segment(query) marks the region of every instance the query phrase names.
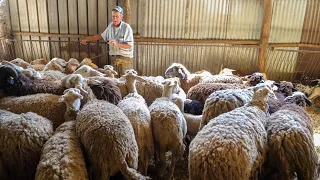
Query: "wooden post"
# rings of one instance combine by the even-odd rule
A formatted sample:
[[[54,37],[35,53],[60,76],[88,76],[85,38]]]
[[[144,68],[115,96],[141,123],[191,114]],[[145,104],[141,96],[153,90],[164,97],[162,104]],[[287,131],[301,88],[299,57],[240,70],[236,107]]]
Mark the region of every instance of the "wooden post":
[[[0,50],[1,54],[0,55],[0,59],[11,60],[12,60],[13,57],[11,57],[10,49],[10,42],[5,39],[10,39],[10,35],[9,16],[9,8],[7,2],[8,1],[0,1],[0,39]]]
[[[131,24],[131,11],[130,0],[125,0],[124,13],[124,20],[126,23]]]
[[[258,68],[259,72],[265,72],[266,62],[267,47],[268,45],[270,34],[271,26],[272,14],[273,0],[264,0],[264,14],[262,28],[261,36],[260,41],[260,47],[261,47],[259,51]]]

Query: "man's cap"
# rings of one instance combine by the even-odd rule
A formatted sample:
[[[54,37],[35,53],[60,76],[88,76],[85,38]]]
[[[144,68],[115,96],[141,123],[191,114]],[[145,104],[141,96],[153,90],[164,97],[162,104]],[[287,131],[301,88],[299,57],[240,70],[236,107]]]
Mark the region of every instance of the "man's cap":
[[[112,9],[118,11],[119,13],[123,15],[123,10],[120,6],[116,6]]]

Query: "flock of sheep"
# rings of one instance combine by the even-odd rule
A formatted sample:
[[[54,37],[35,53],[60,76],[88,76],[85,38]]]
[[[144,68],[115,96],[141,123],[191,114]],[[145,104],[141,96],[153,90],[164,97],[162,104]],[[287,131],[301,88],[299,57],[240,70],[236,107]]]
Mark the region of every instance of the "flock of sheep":
[[[102,179],[117,178],[119,174],[127,179],[172,179],[177,161],[184,156],[189,157],[188,164],[189,178],[193,180],[204,179],[226,180],[273,179],[286,180],[295,178],[299,179],[314,180],[318,178],[319,159],[314,145],[312,120],[305,110],[305,106],[312,106],[311,100],[320,97],[319,80],[307,85],[298,84],[294,86],[291,82],[282,81],[278,83],[266,79],[266,74],[256,73],[242,77],[231,74],[233,70],[225,69],[215,76],[206,71],[191,73],[182,64],[174,63],[165,71],[165,78],[161,76],[153,77],[139,76],[135,70],[127,70],[124,76],[117,78],[117,72],[109,65],[99,68],[86,57],[81,63],[76,59],[72,58],[67,61],[59,58],[54,58],[48,62],[43,59],[35,60],[29,63],[19,58],[10,61],[2,61],[0,65],[0,179],[78,179]]]

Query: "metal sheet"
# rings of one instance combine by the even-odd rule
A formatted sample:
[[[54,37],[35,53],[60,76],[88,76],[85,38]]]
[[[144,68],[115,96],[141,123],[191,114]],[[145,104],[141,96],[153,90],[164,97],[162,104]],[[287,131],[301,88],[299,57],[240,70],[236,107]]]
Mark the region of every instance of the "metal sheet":
[[[306,0],[274,0],[273,9],[271,28],[269,43],[299,43],[301,38],[305,14],[307,2]]]
[[[138,58],[135,58],[137,62],[137,66],[139,67],[140,74],[156,76],[157,75],[164,75],[166,68],[170,66],[173,62],[182,63],[190,72],[194,72],[202,70],[206,70],[211,72],[214,74],[218,73],[221,69],[222,66],[237,70],[241,74],[251,73],[255,71],[256,63],[257,65],[258,48],[227,47],[221,45],[221,46],[189,45],[188,46],[178,45],[157,44],[153,43],[145,43],[139,44],[135,46],[139,48],[138,54]]]
[[[304,43],[320,44],[320,32],[319,28],[320,26],[320,11],[319,13],[320,5],[320,1],[318,0],[309,0],[308,2],[307,0],[307,5],[305,17],[305,21],[303,27],[302,37],[301,38],[301,42]]]

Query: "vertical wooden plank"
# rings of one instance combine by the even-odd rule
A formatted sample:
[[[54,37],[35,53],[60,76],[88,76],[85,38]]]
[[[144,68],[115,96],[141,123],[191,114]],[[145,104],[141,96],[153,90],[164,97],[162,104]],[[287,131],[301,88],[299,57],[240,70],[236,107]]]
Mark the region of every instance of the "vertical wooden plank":
[[[260,47],[261,47],[259,51],[258,68],[259,72],[265,72],[266,62],[266,56],[267,50],[266,46],[268,45],[269,37],[270,37],[271,21],[272,16],[273,0],[264,0],[264,14],[262,26],[260,42]]]
[[[68,21],[68,17],[69,13],[68,6],[68,0],[58,0],[58,7],[59,25],[60,25],[59,28],[60,32],[58,33],[65,34],[63,33],[67,34],[69,33],[68,30],[68,25],[69,27]],[[61,43],[61,58],[65,59],[67,62],[70,57],[69,56],[69,50],[68,43],[66,43],[70,40],[67,38],[61,38],[59,39],[64,42]]]
[[[27,4],[26,0],[18,0],[18,7],[20,22],[20,30],[25,32],[29,32],[29,24],[28,15]],[[26,61],[30,61],[31,57],[30,36],[22,36],[22,40],[26,40],[22,42],[23,54],[22,60],[23,59]]]
[[[39,28],[39,32],[44,33],[49,33],[48,20],[47,16],[49,16],[46,6],[46,0],[38,0],[38,10]],[[40,43],[41,53],[41,58],[45,58],[46,60],[50,60],[50,51],[49,49],[50,47],[48,42],[42,42]],[[41,37],[40,39],[44,41],[46,41],[50,39],[47,37]]]
[[[107,17],[108,10],[107,12],[108,6],[107,8],[108,1],[106,0],[98,0],[98,33],[102,33],[107,27],[108,15]],[[106,44],[102,43],[100,43],[99,48],[99,54],[103,53],[107,53],[99,57],[98,65],[99,67],[103,67],[104,65],[108,64],[108,56]],[[101,42],[104,42],[102,39]]]
[[[29,0],[27,4],[28,8],[29,18],[30,25],[29,23],[30,31],[31,32],[39,32],[39,28],[38,13],[37,5],[38,7],[37,0]],[[30,61],[37,59],[41,57],[40,52],[41,54],[41,50],[39,42],[39,37],[35,36],[31,36],[31,40],[35,40],[36,41],[31,41],[30,46],[31,53],[31,57]]]
[[[125,0],[124,9],[123,7],[124,15],[124,21],[128,23],[129,24],[131,24],[131,7],[130,0]]]
[[[89,0],[78,0],[78,6],[79,28],[79,34],[88,34],[88,14],[87,7],[88,9],[87,2]],[[87,45],[81,45],[80,48],[80,56],[78,60],[81,61],[83,60],[81,59],[88,57],[88,50]]]
[[[133,30],[133,32],[135,35],[138,31],[138,12],[139,14],[138,9],[138,1],[140,0],[132,0],[130,1],[131,13],[131,24],[130,24]]]
[[[10,23],[9,16],[10,18],[9,11],[9,6],[7,1],[4,1],[0,2],[0,39],[2,38],[5,39],[10,38]],[[3,59],[7,60],[12,58],[11,53],[10,47],[10,43],[5,42],[7,41],[2,41],[0,40],[0,58]]]
[[[47,1],[47,9],[49,17],[49,33],[60,33],[59,29],[59,25],[58,8],[59,10],[58,4],[58,0],[49,0],[51,1]],[[54,58],[55,57],[61,57],[60,54],[60,48],[59,43],[53,42],[51,43],[50,44],[50,53],[51,51],[50,57]],[[53,37],[52,36],[51,41],[59,41],[59,38],[55,37]]]
[[[97,11],[98,13],[97,5],[97,1],[99,0],[88,0],[88,13],[89,35],[96,35],[98,30],[97,21],[98,16]],[[95,54],[96,46],[96,42],[92,42],[94,43],[88,43],[89,49],[89,57],[93,57],[98,56]]]
[[[146,29],[145,25],[146,27],[147,20],[146,20],[148,16],[147,15],[147,9],[148,7],[146,1],[142,0],[139,0],[138,7],[139,11],[138,12],[137,18],[138,24],[138,29],[137,33],[141,36],[143,37],[147,37],[148,34],[147,34],[145,30]]]
[[[10,9],[11,25],[12,31],[16,31],[19,32],[20,30],[20,22],[19,18],[18,3],[17,5],[18,1],[16,0],[9,0],[10,7],[8,8]],[[14,49],[15,57],[13,58],[21,57],[23,56],[22,45],[20,41],[18,41],[14,43]],[[21,36],[14,36],[15,40],[21,40]]]
[[[69,20],[69,34],[79,34],[78,25],[78,5],[77,0],[68,0],[68,4],[69,14],[68,16]],[[78,38],[70,38],[69,49],[71,52],[71,58],[75,58],[78,59],[79,49],[80,44],[75,42],[79,41],[78,40]]]

